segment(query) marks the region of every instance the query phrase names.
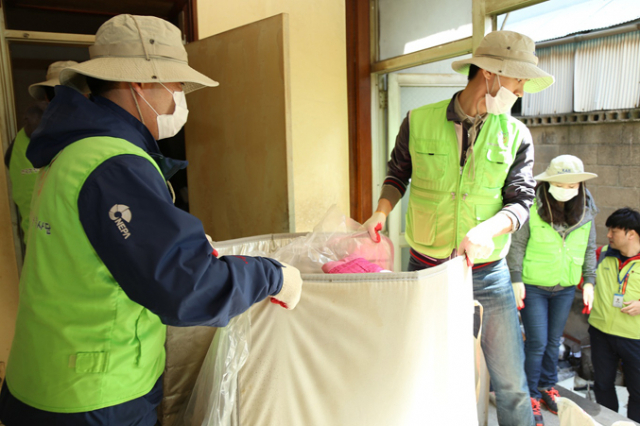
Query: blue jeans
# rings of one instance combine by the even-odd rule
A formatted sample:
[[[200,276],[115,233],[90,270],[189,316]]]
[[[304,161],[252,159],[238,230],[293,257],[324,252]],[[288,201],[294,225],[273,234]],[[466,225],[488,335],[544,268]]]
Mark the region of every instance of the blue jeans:
[[[614,384],[619,361],[622,360],[625,384],[629,392],[629,397],[627,411],[627,417],[636,422],[640,422],[640,340],[625,338],[605,333],[590,325],[589,330],[591,342],[591,352],[594,371],[594,392],[598,403],[616,412],[619,408],[617,395]]]
[[[501,260],[492,265],[473,270],[473,297],[481,303],[484,309],[482,321],[482,337],[481,344],[491,378],[492,386],[496,393],[496,401],[498,422],[500,426],[533,426],[534,422],[524,369],[524,353],[516,306],[508,268],[505,261]],[[427,265],[410,260],[409,271],[424,269]]]
[[[525,306],[520,312],[526,335],[525,347],[525,370],[531,397],[541,399],[540,389],[549,389],[557,384],[557,368],[559,352],[559,343],[575,296],[575,286],[568,287],[556,292],[547,291],[532,285],[525,285],[526,291],[526,296],[524,300]]]

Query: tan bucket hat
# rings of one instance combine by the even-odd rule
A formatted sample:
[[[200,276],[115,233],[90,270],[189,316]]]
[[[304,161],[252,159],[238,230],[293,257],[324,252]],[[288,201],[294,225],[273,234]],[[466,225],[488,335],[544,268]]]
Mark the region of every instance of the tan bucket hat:
[[[470,63],[480,68],[499,75],[513,78],[528,79],[524,86],[524,91],[530,93],[536,93],[548,87],[554,83],[554,77],[537,67],[538,59],[535,55],[535,42],[530,38],[514,31],[494,31],[485,36],[471,58],[453,62],[452,69],[459,73],[468,75]]]
[[[64,68],[74,66],[78,64],[76,61],[58,61],[49,65],[46,76],[46,81],[30,85],[28,89],[30,95],[35,99],[39,101],[45,100],[45,92],[44,87],[53,87],[60,84],[59,75]]]
[[[593,173],[584,172],[583,162],[577,157],[570,155],[561,155],[552,160],[546,171],[534,177],[534,180],[559,183],[578,183],[598,177],[598,175]]]
[[[62,71],[60,78],[62,84],[76,88],[81,87],[87,76],[108,81],[151,83],[184,82],[184,92],[188,93],[206,87],[219,86],[217,82],[189,67],[187,53],[183,44],[180,30],[172,24],[160,18],[148,16],[137,16],[125,14],[116,16],[107,21],[98,29],[94,44],[89,48],[90,60]]]

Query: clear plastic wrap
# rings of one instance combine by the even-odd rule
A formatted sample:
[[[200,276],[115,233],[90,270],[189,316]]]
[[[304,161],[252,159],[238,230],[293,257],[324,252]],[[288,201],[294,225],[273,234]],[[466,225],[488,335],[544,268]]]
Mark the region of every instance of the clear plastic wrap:
[[[193,426],[197,425],[206,426],[230,426],[237,393],[237,378],[238,372],[246,361],[249,354],[250,336],[250,315],[246,312],[233,318],[226,327],[218,329],[211,343],[208,353],[204,360],[190,399],[178,417],[177,425]]]
[[[250,314],[246,312],[230,320],[229,326],[219,329],[216,333],[200,371],[191,396],[179,415],[176,424],[180,426],[231,426],[236,397],[238,373],[246,361],[249,354],[250,334]],[[322,273],[322,265],[327,262],[340,260],[350,255],[358,256],[387,270],[393,270],[393,243],[383,235],[380,243],[373,242],[362,225],[342,214],[336,206],[332,206],[312,233],[293,239],[287,244],[279,248],[274,247],[272,253],[265,253],[266,247],[251,247],[243,248],[241,253],[232,253],[253,256],[267,256],[297,267],[303,274]]]
[[[334,205],[329,210],[320,223],[314,228],[313,232],[293,240],[273,253],[271,257],[295,266],[304,274],[323,273],[322,265],[330,261],[337,261],[345,258],[350,255],[361,257],[389,271],[393,270],[393,245],[387,237],[382,235],[380,244],[372,241],[366,229],[356,221],[347,217]]]

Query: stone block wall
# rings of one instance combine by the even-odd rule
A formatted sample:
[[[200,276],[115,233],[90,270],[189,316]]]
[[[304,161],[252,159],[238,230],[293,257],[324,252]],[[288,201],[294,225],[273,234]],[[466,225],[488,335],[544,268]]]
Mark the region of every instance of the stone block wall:
[[[605,221],[612,212],[621,207],[630,207],[640,210],[640,121],[626,121],[615,123],[601,123],[529,126],[534,141],[535,153],[534,175],[541,173],[545,170],[552,158],[565,154],[575,155],[583,160],[586,171],[598,174],[598,178],[588,181],[587,187],[594,197],[600,212],[596,218],[597,240],[599,245],[607,244]]]

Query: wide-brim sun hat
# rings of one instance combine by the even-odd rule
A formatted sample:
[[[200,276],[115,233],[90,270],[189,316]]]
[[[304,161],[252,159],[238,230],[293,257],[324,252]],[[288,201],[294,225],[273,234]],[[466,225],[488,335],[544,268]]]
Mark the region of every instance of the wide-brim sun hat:
[[[578,183],[598,177],[598,175],[593,173],[584,172],[583,162],[577,157],[570,155],[560,155],[562,156],[555,157],[544,172],[534,177],[534,180],[557,183]]]
[[[202,88],[219,86],[217,82],[190,67],[188,63],[187,51],[184,47],[180,30],[172,24],[160,18],[149,16],[137,16],[125,14],[116,16],[104,23],[97,31],[94,45],[89,48],[90,60],[65,69],[60,74],[61,84],[76,88],[81,87],[88,77],[109,81],[147,83],[162,83],[179,82],[184,84],[184,92],[189,93]]]
[[[535,53],[535,44],[532,39],[522,34],[511,31],[493,31],[485,36],[471,58],[452,62],[452,70],[468,76],[470,64],[472,64],[500,76],[529,80],[524,84],[524,91],[528,93],[535,93],[545,89],[554,83],[554,77],[538,67],[538,59]]]
[[[29,86],[28,90],[31,97],[39,101],[45,100],[46,96],[45,87],[53,87],[60,84],[59,76],[62,70],[79,64],[75,61],[57,61],[49,65],[47,72],[45,81],[33,84]]]

